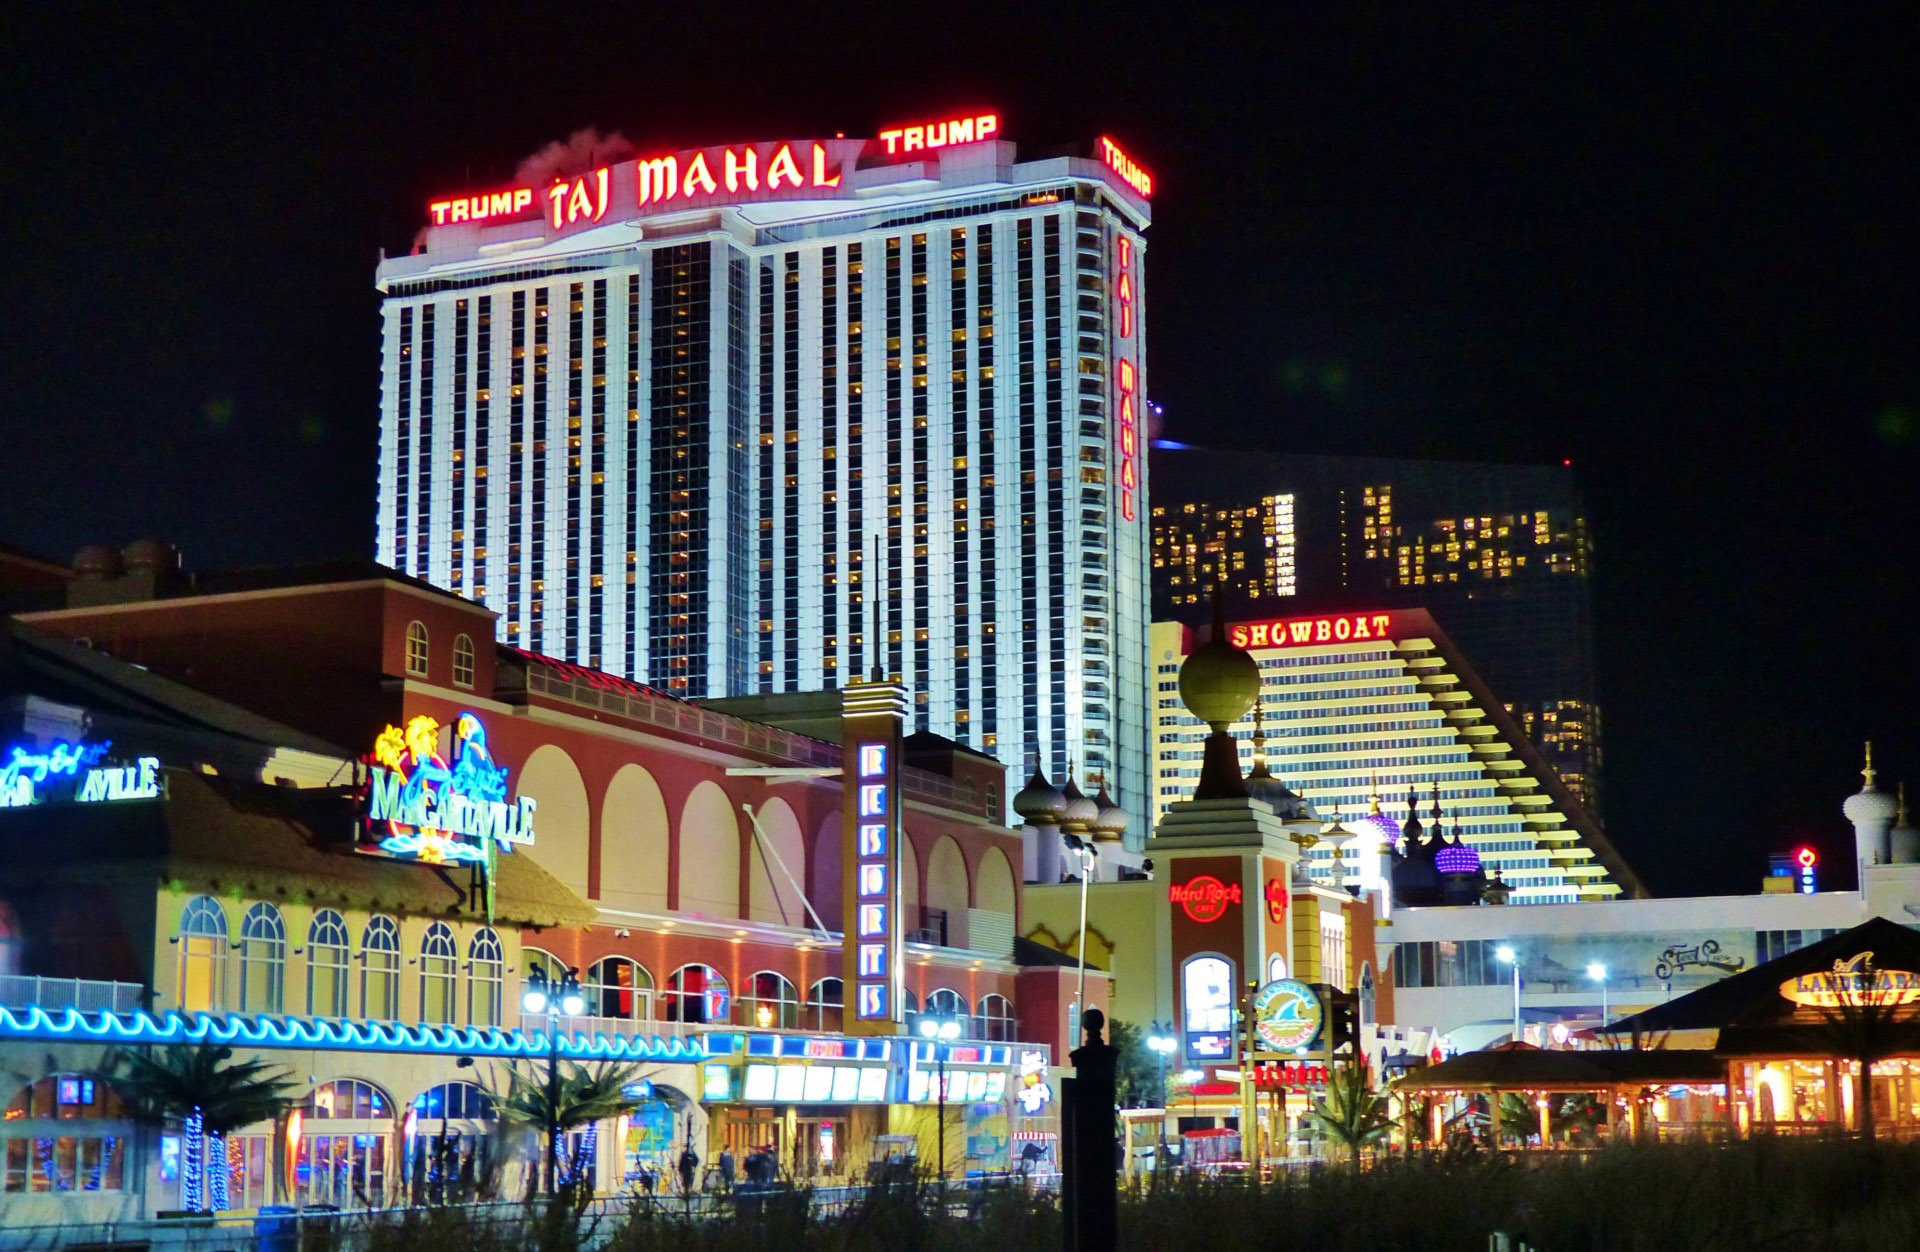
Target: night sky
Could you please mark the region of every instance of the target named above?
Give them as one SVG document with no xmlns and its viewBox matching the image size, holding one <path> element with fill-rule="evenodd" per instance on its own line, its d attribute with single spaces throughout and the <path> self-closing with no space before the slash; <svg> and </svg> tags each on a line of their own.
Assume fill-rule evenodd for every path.
<svg viewBox="0 0 1920 1252">
<path fill-rule="evenodd" d="M 1170 437 L 1199 444 L 1458 459 L 1573 461 L 1594 523 L 1610 833 L 1657 893 L 1755 890 L 1767 852 L 1810 839 L 1834 861 L 1851 862 L 1840 801 L 1858 786 L 1860 740 L 1878 740 L 1883 782 L 1920 775 L 1920 706 L 1913 677 L 1916 469 L 1920 467 L 1920 46 L 1912 17 L 1894 6 L 1444 6 L 1254 6 L 1245 11 L 1019 6 L 834 7 L 828 19 L 802 5 L 617 6 L 599 15 L 467 6 L 287 7 L 284 18 L 179 18 L 81 6 L 10 12 L 4 31 L 5 330 L 0 336 L 5 478 L 0 542 L 63 558 L 85 542 L 172 537 L 195 568 L 372 555 L 377 411 L 377 250 L 409 248 L 430 196 L 504 184 L 522 157 L 585 126 L 620 132 L 642 151 L 877 129 L 970 106 L 996 109 L 1026 156 L 1112 134 L 1157 178 L 1148 263 L 1149 388 Z"/>
</svg>

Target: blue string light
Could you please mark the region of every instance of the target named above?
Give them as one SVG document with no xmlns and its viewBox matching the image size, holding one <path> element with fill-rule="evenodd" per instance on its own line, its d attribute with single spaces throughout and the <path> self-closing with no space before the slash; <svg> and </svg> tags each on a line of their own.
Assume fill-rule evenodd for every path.
<svg viewBox="0 0 1920 1252">
<path fill-rule="evenodd" d="M 224 1135 L 216 1132 L 206 1135 L 206 1150 L 209 1169 L 210 1208 L 217 1213 L 230 1208 L 230 1163 L 227 1156 L 227 1143 Z"/>
<path fill-rule="evenodd" d="M 196 1107 L 183 1122 L 182 1171 L 182 1208 L 191 1212 L 204 1212 L 204 1123 L 200 1109 Z"/>
</svg>

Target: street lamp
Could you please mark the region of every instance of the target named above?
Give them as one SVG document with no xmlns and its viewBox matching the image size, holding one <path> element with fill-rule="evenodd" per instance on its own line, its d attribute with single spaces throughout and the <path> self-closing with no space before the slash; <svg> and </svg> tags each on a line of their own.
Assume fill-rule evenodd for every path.
<svg viewBox="0 0 1920 1252">
<path fill-rule="evenodd" d="M 1163 1108 L 1159 1138 L 1159 1153 L 1156 1159 L 1156 1172 L 1164 1162 L 1167 1152 L 1167 1138 L 1166 1133 L 1168 1113 L 1167 1066 L 1169 1056 L 1178 1048 L 1178 1041 L 1173 1035 L 1171 1025 L 1156 1020 L 1151 1025 L 1151 1032 L 1147 1040 L 1148 1045 L 1157 1055 L 1159 1064 Z"/>
<path fill-rule="evenodd" d="M 938 1099 L 937 1146 L 940 1179 L 944 1188 L 947 1177 L 945 1162 L 945 1110 L 947 1082 L 946 1060 L 947 1045 L 961 1036 L 962 1030 L 960 1022 L 951 1018 L 940 1018 L 923 1015 L 918 1020 L 918 1032 L 932 1042 L 938 1066 Z"/>
<path fill-rule="evenodd" d="M 522 997 L 523 1012 L 534 1016 L 545 1015 L 548 1044 L 548 1062 L 546 1116 L 547 1144 L 546 1161 L 549 1195 L 557 1194 L 558 1182 L 559 1086 L 557 1066 L 557 1017 L 562 1014 L 572 1017 L 582 1014 L 585 1004 L 574 968 L 568 968 L 558 979 L 551 979 L 543 968 L 536 967 L 528 973 Z"/>
<path fill-rule="evenodd" d="M 1512 996 L 1513 1014 L 1512 1037 L 1517 1044 L 1521 1038 L 1521 974 L 1518 956 L 1510 945 L 1500 945 L 1496 951 L 1496 956 L 1499 961 L 1510 966 L 1512 971 Z"/>
<path fill-rule="evenodd" d="M 1099 850 L 1091 841 L 1070 833 L 1063 835 L 1063 842 L 1068 849 L 1079 854 L 1082 859 L 1080 881 L 1077 989 L 1069 1035 L 1069 1048 L 1076 1047 L 1081 1043 L 1080 1024 L 1084 1011 L 1086 966 L 1085 959 L 1087 923 L 1088 888 Z"/>
<path fill-rule="evenodd" d="M 1588 977 L 1599 983 L 1601 996 L 1601 1012 L 1600 1027 L 1604 1032 L 1608 1019 L 1608 1002 L 1607 967 L 1601 962 L 1588 963 L 1586 971 Z"/>
</svg>

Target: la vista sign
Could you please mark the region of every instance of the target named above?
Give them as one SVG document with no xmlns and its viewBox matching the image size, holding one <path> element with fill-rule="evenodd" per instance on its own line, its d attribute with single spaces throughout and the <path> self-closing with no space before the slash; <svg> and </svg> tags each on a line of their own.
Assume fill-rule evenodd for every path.
<svg viewBox="0 0 1920 1252">
<path fill-rule="evenodd" d="M 1181 905 L 1189 918 L 1198 923 L 1206 924 L 1219 920 L 1230 906 L 1242 903 L 1243 892 L 1239 884 L 1228 885 L 1211 875 L 1199 875 L 1182 884 L 1170 884 L 1168 897 L 1172 903 Z"/>
</svg>

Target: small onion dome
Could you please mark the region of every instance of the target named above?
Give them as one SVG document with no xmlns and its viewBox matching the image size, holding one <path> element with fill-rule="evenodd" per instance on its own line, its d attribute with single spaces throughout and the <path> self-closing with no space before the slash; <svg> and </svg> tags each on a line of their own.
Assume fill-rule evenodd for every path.
<svg viewBox="0 0 1920 1252">
<path fill-rule="evenodd" d="M 1898 787 L 1896 821 L 1889 835 L 1890 861 L 1896 864 L 1909 864 L 1920 863 L 1920 830 L 1914 827 L 1909 815 L 1904 782 Z"/>
<path fill-rule="evenodd" d="M 1050 783 L 1037 765 L 1035 772 L 1025 787 L 1014 796 L 1012 803 L 1015 812 L 1028 823 L 1035 826 L 1058 826 L 1066 807 L 1066 800 L 1061 790 Z"/>
<path fill-rule="evenodd" d="M 1864 781 L 1862 790 L 1848 798 L 1843 805 L 1844 816 L 1855 826 L 1884 825 L 1894 819 L 1898 805 L 1894 797 L 1877 789 L 1875 785 L 1876 773 L 1873 767 L 1871 741 L 1865 749 L 1865 765 L 1861 773 Z"/>
<path fill-rule="evenodd" d="M 157 538 L 143 538 L 130 543 L 122 553 L 126 568 L 162 572 L 174 569 L 179 562 L 173 546 Z"/>
<path fill-rule="evenodd" d="M 72 567 L 81 578 L 102 579 L 116 577 L 123 572 L 124 567 L 122 555 L 119 550 L 107 545 L 88 545 L 78 550 L 72 561 Z"/>
<path fill-rule="evenodd" d="M 1267 769 L 1264 759 L 1258 761 L 1246 778 L 1246 788 L 1248 797 L 1268 803 L 1280 818 L 1287 821 L 1312 820 L 1312 814 L 1307 802 Z"/>
<path fill-rule="evenodd" d="M 1224 729 L 1239 720 L 1253 704 L 1259 692 L 1261 679 L 1258 663 L 1247 651 L 1232 646 L 1218 630 L 1214 637 L 1191 653 L 1181 667 L 1178 681 L 1181 700 L 1192 715 L 1217 730 Z"/>
<path fill-rule="evenodd" d="M 1100 807 L 1079 789 L 1070 772 L 1068 780 L 1062 792 L 1065 802 L 1064 808 L 1059 824 L 1064 831 L 1075 832 L 1088 831 L 1100 816 Z"/>
<path fill-rule="evenodd" d="M 1095 838 L 1102 841 L 1116 841 L 1122 838 L 1128 825 L 1129 816 L 1125 810 L 1115 803 L 1104 782 L 1093 801 L 1099 811 L 1090 828 Z"/>
<path fill-rule="evenodd" d="M 1444 875 L 1472 875 L 1479 872 L 1481 865 L 1480 856 L 1474 848 L 1456 841 L 1444 845 L 1437 851 L 1435 859 L 1437 869 Z"/>
<path fill-rule="evenodd" d="M 1366 834 L 1372 839 L 1377 840 L 1380 846 L 1397 849 L 1401 834 L 1399 826 L 1389 817 L 1383 814 L 1375 813 L 1362 818 L 1357 821 L 1354 828 L 1356 835 Z"/>
</svg>

